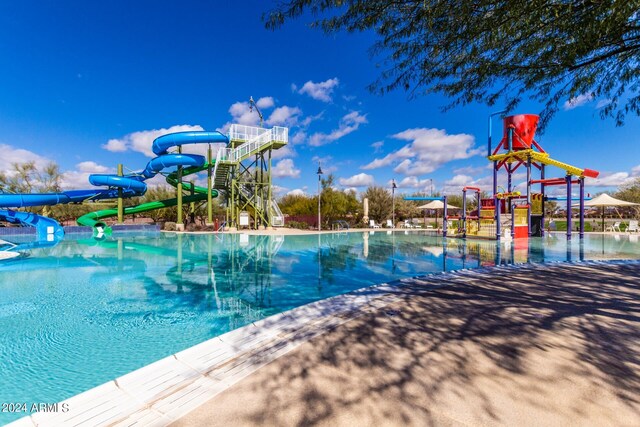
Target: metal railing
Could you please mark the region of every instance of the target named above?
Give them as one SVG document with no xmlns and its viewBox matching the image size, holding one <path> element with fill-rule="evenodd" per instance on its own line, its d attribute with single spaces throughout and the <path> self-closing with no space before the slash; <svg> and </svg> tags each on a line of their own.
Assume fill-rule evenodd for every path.
<svg viewBox="0 0 640 427">
<path fill-rule="evenodd" d="M 228 134 L 230 140 L 245 141 L 249 141 L 253 140 L 262 134 L 270 131 L 270 129 L 244 125 L 236 124 L 232 124 L 229 129 L 229 136 Z"/>
<path fill-rule="evenodd" d="M 274 214 L 271 217 L 271 225 L 274 226 L 280 227 L 284 226 L 284 216 L 277 203 L 275 200 L 271 200 L 271 210 L 272 208 Z"/>
</svg>

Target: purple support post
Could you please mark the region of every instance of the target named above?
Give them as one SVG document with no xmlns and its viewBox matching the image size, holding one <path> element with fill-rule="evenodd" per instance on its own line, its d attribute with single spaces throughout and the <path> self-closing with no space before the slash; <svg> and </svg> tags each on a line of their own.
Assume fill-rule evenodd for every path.
<svg viewBox="0 0 640 427">
<path fill-rule="evenodd" d="M 512 192 L 512 173 L 513 171 L 510 164 L 507 163 L 505 166 L 507 171 L 507 192 L 510 193 Z M 511 208 L 511 197 L 507 197 L 506 200 L 506 207 L 505 211 L 506 211 Z"/>
<path fill-rule="evenodd" d="M 579 214 L 580 228 L 579 235 L 580 239 L 584 239 L 584 182 L 584 177 L 580 177 L 579 180 L 580 197 L 579 204 L 580 204 L 579 209 Z"/>
<path fill-rule="evenodd" d="M 511 205 L 511 238 L 514 239 L 515 237 L 515 207 L 516 207 L 515 203 Z"/>
<path fill-rule="evenodd" d="M 545 187 L 544 183 L 541 183 L 541 206 L 542 210 L 541 225 L 541 237 L 544 237 L 545 231 Z M 541 166 L 541 179 L 545 180 L 545 166 L 543 163 Z"/>
<path fill-rule="evenodd" d="M 447 220 L 447 198 L 446 194 L 443 198 L 444 207 L 443 210 L 443 237 L 447 238 L 447 227 L 448 229 Z"/>
<path fill-rule="evenodd" d="M 532 157 L 528 156 L 527 161 L 526 193 L 527 199 L 527 203 L 528 207 L 527 210 L 528 232 L 528 236 L 531 237 L 531 180 L 531 158 Z"/>
<path fill-rule="evenodd" d="M 571 193 L 572 189 L 571 184 L 571 175 L 568 174 L 566 177 L 567 195 L 567 209 L 566 207 L 567 213 L 567 240 L 571 240 L 572 228 L 572 223 L 571 208 L 572 200 Z"/>
<path fill-rule="evenodd" d="M 500 241 L 500 213 L 499 200 L 497 197 L 497 171 L 498 165 L 497 161 L 494 161 L 493 174 L 493 187 L 494 209 L 494 218 L 496 230 L 496 239 Z"/>
<path fill-rule="evenodd" d="M 478 191 L 476 191 L 477 211 L 477 228 L 479 233 L 480 228 L 481 220 L 480 222 L 481 204 L 481 193 Z"/>
<path fill-rule="evenodd" d="M 463 189 L 462 213 L 462 219 L 463 237 L 467 238 L 466 237 L 466 229 L 467 231 L 466 222 L 466 189 Z"/>
</svg>

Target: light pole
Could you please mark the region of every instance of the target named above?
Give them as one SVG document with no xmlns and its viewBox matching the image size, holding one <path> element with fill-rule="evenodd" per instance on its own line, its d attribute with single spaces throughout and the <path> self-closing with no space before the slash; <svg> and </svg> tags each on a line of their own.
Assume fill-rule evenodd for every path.
<svg viewBox="0 0 640 427">
<path fill-rule="evenodd" d="M 317 172 L 318 178 L 318 231 L 321 231 L 321 176 L 323 172 L 320 166 L 320 162 L 318 162 L 318 168 Z"/>
<path fill-rule="evenodd" d="M 395 198 L 394 196 L 395 190 L 397 187 L 397 186 L 394 179 L 392 179 L 392 187 L 391 185 L 392 191 L 392 228 L 395 228 Z"/>
<path fill-rule="evenodd" d="M 429 181 L 430 179 L 430 197 L 433 197 L 433 179 L 430 178 Z"/>
<path fill-rule="evenodd" d="M 260 126 L 262 129 L 263 125 L 263 116 L 252 96 L 250 96 L 250 102 L 249 100 L 250 108 L 250 112 L 252 112 L 252 109 L 255 107 L 260 119 Z"/>
</svg>

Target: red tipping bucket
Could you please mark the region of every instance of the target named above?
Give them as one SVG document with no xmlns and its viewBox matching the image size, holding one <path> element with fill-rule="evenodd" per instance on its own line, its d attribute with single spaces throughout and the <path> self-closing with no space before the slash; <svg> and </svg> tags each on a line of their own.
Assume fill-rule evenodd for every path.
<svg viewBox="0 0 640 427">
<path fill-rule="evenodd" d="M 532 114 L 524 114 L 520 115 L 508 116 L 503 119 L 504 125 L 503 137 L 501 143 L 504 149 L 508 150 L 508 131 L 509 127 L 513 127 L 514 129 L 512 141 L 512 150 L 518 150 L 529 149 L 531 146 L 539 120 L 539 116 Z"/>
</svg>

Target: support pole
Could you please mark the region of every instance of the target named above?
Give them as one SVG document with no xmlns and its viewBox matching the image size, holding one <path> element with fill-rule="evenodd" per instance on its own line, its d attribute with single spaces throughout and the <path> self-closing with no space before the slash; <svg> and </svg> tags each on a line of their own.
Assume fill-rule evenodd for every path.
<svg viewBox="0 0 640 427">
<path fill-rule="evenodd" d="M 213 225 L 213 217 L 212 194 L 212 148 L 210 143 L 208 146 L 207 159 L 208 163 L 207 184 L 207 225 Z"/>
<path fill-rule="evenodd" d="M 176 189 L 177 201 L 177 230 L 182 231 L 184 227 L 183 218 L 183 209 L 182 186 L 182 181 L 183 167 L 179 165 L 177 172 L 177 180 L 178 180 Z M 178 146 L 178 154 L 182 152 L 181 146 Z"/>
<path fill-rule="evenodd" d="M 515 237 L 515 207 L 516 207 L 515 203 L 511 205 L 511 235 L 512 241 Z"/>
<path fill-rule="evenodd" d="M 567 240 L 571 239 L 572 230 L 571 205 L 572 201 L 571 192 L 572 190 L 571 175 L 566 175 L 567 186 L 567 203 L 566 207 L 567 215 Z"/>
<path fill-rule="evenodd" d="M 443 212 L 443 237 L 447 238 L 447 227 L 448 229 L 447 220 L 447 198 L 446 194 L 443 198 L 444 205 Z"/>
<path fill-rule="evenodd" d="M 480 218 L 481 216 L 481 195 L 480 191 L 477 191 L 476 194 L 477 215 L 477 234 L 480 234 L 480 230 L 481 222 Z"/>
<path fill-rule="evenodd" d="M 579 210 L 579 214 L 580 228 L 579 235 L 580 239 L 584 239 L 584 182 L 584 177 L 580 177 L 579 180 L 580 198 L 579 203 L 580 205 Z"/>
<path fill-rule="evenodd" d="M 513 136 L 513 125 L 510 125 L 508 129 L 508 152 L 511 153 L 513 145 L 512 146 Z"/>
<path fill-rule="evenodd" d="M 124 215 L 123 196 L 123 192 L 122 188 L 118 188 L 117 209 L 117 223 L 119 224 L 123 224 L 124 220 Z M 123 176 L 123 165 L 118 163 L 117 168 L 117 175 L 119 176 Z"/>
<path fill-rule="evenodd" d="M 190 206 L 189 210 L 190 214 L 190 221 L 191 223 L 195 223 L 195 201 L 193 201 L 189 203 Z M 195 181 L 191 179 L 190 184 L 190 195 L 193 196 L 195 195 Z"/>
<path fill-rule="evenodd" d="M 541 217 L 541 237 L 544 237 L 545 233 L 545 184 L 541 182 L 541 210 L 542 208 Z M 544 180 L 545 178 L 545 166 L 543 163 L 541 166 L 541 179 Z"/>
<path fill-rule="evenodd" d="M 462 219 L 463 237 L 466 237 L 466 229 L 467 231 L 466 222 L 466 189 L 463 189 L 462 211 Z"/>
<path fill-rule="evenodd" d="M 272 197 L 273 197 L 272 190 L 272 178 L 271 174 L 272 166 L 272 148 L 269 148 L 268 153 L 268 169 L 267 173 L 268 191 L 268 200 L 267 209 L 269 214 L 268 217 L 269 222 L 268 226 L 269 228 L 273 225 L 273 221 L 270 214 L 271 213 Z M 275 210 L 272 212 L 275 214 Z M 284 218 L 281 219 L 284 221 Z M 283 223 L 280 225 L 284 225 Z"/>
<path fill-rule="evenodd" d="M 531 237 L 532 234 L 531 229 L 531 158 L 529 155 L 527 158 L 527 167 L 526 188 L 527 206 L 528 204 L 527 211 L 528 233 L 528 237 Z"/>
<path fill-rule="evenodd" d="M 499 203 L 500 201 L 497 196 L 497 165 L 498 165 L 497 161 L 494 161 L 493 172 L 493 187 L 494 209 L 494 218 L 496 230 L 496 239 L 500 241 L 500 207 Z"/>
</svg>

